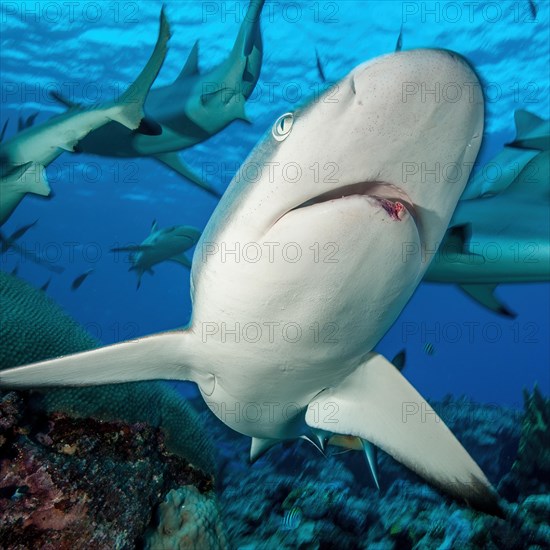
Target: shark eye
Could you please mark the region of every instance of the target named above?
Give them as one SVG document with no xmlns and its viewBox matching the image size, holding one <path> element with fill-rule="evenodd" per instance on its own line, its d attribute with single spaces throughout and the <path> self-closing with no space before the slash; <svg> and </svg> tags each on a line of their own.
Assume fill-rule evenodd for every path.
<svg viewBox="0 0 550 550">
<path fill-rule="evenodd" d="M 272 129 L 272 134 L 274 138 L 278 141 L 282 141 L 290 134 L 293 124 L 294 117 L 292 113 L 286 113 L 278 118 L 274 125 Z"/>
</svg>

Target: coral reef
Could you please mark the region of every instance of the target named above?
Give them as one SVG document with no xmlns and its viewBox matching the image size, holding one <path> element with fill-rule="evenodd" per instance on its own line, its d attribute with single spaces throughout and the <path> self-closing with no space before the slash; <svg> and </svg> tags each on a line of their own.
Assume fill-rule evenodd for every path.
<svg viewBox="0 0 550 550">
<path fill-rule="evenodd" d="M 36 417 L 25 401 L 24 394 L 10 392 L 0 395 L 0 533 L 0 547 L 15 550 L 31 548 L 52 549 L 72 549 L 77 547 L 107 549 L 113 548 L 128 549 L 136 547 L 151 520 L 151 510 L 161 502 L 168 491 L 190 483 L 203 492 L 212 488 L 212 478 L 193 467 L 187 461 L 168 452 L 165 447 L 162 431 L 143 423 L 102 422 L 94 419 L 74 419 L 60 413 Z M 203 534 L 199 530 L 194 533 L 198 542 Z"/>
<path fill-rule="evenodd" d="M 83 388 L 70 388 L 43 390 L 32 403 L 37 409 L 49 412 L 60 411 L 79 418 L 92 417 L 108 421 L 123 420 L 130 423 L 145 422 L 154 427 L 161 427 L 167 436 L 165 442 L 168 450 L 185 458 L 207 473 L 213 474 L 215 470 L 215 448 L 199 421 L 193 408 L 179 396 L 178 392 L 164 382 L 144 382 Z M 13 275 L 0 272 L 0 333 L 2 341 L 0 348 L 0 369 L 91 349 L 100 345 L 72 319 L 46 294 Z"/>
<path fill-rule="evenodd" d="M 477 512 L 431 488 L 384 453 L 379 453 L 379 466 L 382 489 L 379 493 L 373 486 L 363 454 L 353 451 L 342 453 L 330 448 L 325 459 L 308 442 L 300 441 L 276 446 L 253 465 L 247 465 L 250 440 L 232 432 L 204 410 L 204 421 L 220 444 L 220 474 L 218 478 L 220 506 L 227 535 L 239 550 L 262 550 L 299 548 L 316 549 L 332 548 L 345 549 L 367 548 L 376 550 L 401 548 L 430 549 L 472 549 L 498 548 L 539 550 L 550 546 L 550 495 L 543 495 L 544 483 L 540 468 L 532 471 L 531 485 L 533 489 L 531 496 L 502 502 L 506 517 L 502 519 Z M 522 411 L 502 408 L 494 405 L 479 405 L 465 398 L 453 400 L 447 397 L 434 406 L 496 486 L 510 474 L 523 433 L 521 426 Z M 283 520 L 286 512 L 294 507 L 301 509 L 302 521 L 293 529 L 284 529 Z M 531 412 L 530 417 L 548 418 Z"/>
<path fill-rule="evenodd" d="M 146 535 L 145 550 L 184 548 L 190 550 L 226 550 L 228 546 L 224 533 L 220 526 L 217 503 L 213 496 L 200 493 L 194 486 L 186 486 L 169 492 L 164 502 L 159 505 L 157 516 L 157 528 Z"/>
<path fill-rule="evenodd" d="M 532 394 L 524 389 L 524 399 L 525 415 L 524 415 L 517 459 L 514 463 L 512 471 L 516 478 L 519 490 L 523 495 L 535 491 L 538 487 L 533 485 L 533 480 L 541 480 L 544 485 L 538 489 L 550 494 L 550 399 L 543 397 L 536 385 Z"/>
<path fill-rule="evenodd" d="M 195 411 L 169 384 L 161 382 L 144 382 L 84 388 L 67 388 L 42 391 L 0 393 L 0 547 L 13 549 L 134 548 L 145 543 L 143 536 L 150 523 L 154 511 L 169 491 L 194 485 L 197 521 L 201 512 L 212 513 L 214 494 L 202 497 L 202 492 L 212 489 L 212 475 L 216 467 L 214 447 Z M 11 275 L 0 273 L 0 369 L 94 348 L 99 344 L 67 315 L 44 293 Z M 187 524 L 181 533 L 174 532 L 171 541 L 173 548 L 183 544 L 203 548 L 204 540 L 220 540 L 220 544 L 211 548 L 224 548 L 222 528 L 213 513 L 207 521 L 201 520 L 191 529 Z"/>
</svg>

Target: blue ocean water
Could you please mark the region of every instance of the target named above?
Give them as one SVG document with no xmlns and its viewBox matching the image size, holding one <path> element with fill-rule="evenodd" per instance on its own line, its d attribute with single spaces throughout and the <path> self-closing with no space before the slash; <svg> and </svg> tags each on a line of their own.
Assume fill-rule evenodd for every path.
<svg viewBox="0 0 550 550">
<path fill-rule="evenodd" d="M 484 143 L 479 162 L 492 158 L 514 135 L 513 111 L 524 108 L 542 117 L 549 118 L 549 2 L 536 1 L 536 21 L 528 1 L 492 2 L 275 2 L 267 1 L 262 18 L 264 60 L 260 81 L 246 108 L 252 123 L 236 122 L 209 140 L 181 153 L 184 160 L 222 192 L 239 166 L 274 119 L 308 97 L 321 85 L 314 52 L 317 48 L 327 78 L 333 82 L 348 73 L 356 64 L 393 51 L 402 25 L 403 49 L 438 47 L 456 50 L 471 62 L 482 79 L 487 99 Z M 55 195 L 50 201 L 28 196 L 3 228 L 7 234 L 36 219 L 40 220 L 23 241 L 29 248 L 66 267 L 65 273 L 53 276 L 47 293 L 105 344 L 185 325 L 190 316 L 189 271 L 171 262 L 156 267 L 154 276 L 145 275 L 140 290 L 124 256 L 110 254 L 111 247 L 144 240 L 154 219 L 161 227 L 184 224 L 203 228 L 216 205 L 216 200 L 150 159 L 120 160 L 65 153 L 46 170 Z M 467 395 L 480 402 L 522 407 L 521 389 L 538 383 L 544 393 L 550 393 L 550 286 L 545 284 L 503 285 L 496 292 L 518 315 L 513 321 L 486 311 L 452 286 L 422 284 L 377 349 L 391 357 L 404 347 L 407 351 L 406 376 L 423 395 L 437 399 L 446 394 Z M 38 123 L 63 110 L 47 95 L 55 89 L 86 103 L 107 100 L 136 76 L 148 58 L 156 38 L 161 2 L 3 2 L 0 14 L 2 27 L 0 76 L 2 81 L 1 121 L 10 120 L 6 136 L 15 134 L 17 117 L 39 111 Z M 245 12 L 247 2 L 166 1 L 166 9 L 173 31 L 168 57 L 156 83 L 168 84 L 178 75 L 195 40 L 200 40 L 200 71 L 213 68 L 227 57 Z M 10 271 L 19 263 L 19 275 L 41 287 L 51 274 L 11 252 L 2 256 L 2 270 Z M 71 280 L 92 267 L 94 271 L 77 291 L 71 291 Z M 425 344 L 433 344 L 434 354 L 426 354 Z"/>
</svg>

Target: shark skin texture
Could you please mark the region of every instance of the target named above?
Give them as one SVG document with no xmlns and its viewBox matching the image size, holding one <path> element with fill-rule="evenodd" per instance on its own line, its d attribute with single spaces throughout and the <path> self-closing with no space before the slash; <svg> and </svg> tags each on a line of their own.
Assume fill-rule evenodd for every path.
<svg viewBox="0 0 550 550">
<path fill-rule="evenodd" d="M 500 283 L 550 282 L 550 244 L 549 240 L 550 214 L 550 122 L 526 111 L 519 110 L 515 112 L 516 138 L 512 144 L 506 146 L 490 163 L 497 166 L 499 177 L 489 181 L 485 181 L 481 172 L 469 182 L 453 216 L 447 233 L 425 276 L 423 281 L 439 283 L 454 283 L 481 305 L 501 315 L 514 318 L 516 314 L 494 294 Z"/>
<path fill-rule="evenodd" d="M 466 95 L 454 103 L 426 100 L 419 93 L 403 98 L 403 84 L 409 82 L 464 84 L 465 90 L 477 77 L 464 59 L 451 51 L 427 49 L 393 53 L 358 66 L 339 82 L 337 102 L 316 100 L 290 113 L 282 114 L 259 142 L 229 186 L 196 246 L 191 273 L 192 317 L 187 329 L 166 332 L 84 353 L 14 368 L 0 373 L 0 386 L 15 388 L 100 384 L 141 380 L 174 379 L 195 381 L 210 410 L 231 428 L 252 438 L 252 456 L 280 441 L 304 438 L 321 447 L 334 435 L 359 437 L 374 475 L 377 447 L 382 449 L 442 491 L 488 513 L 501 514 L 497 495 L 485 475 L 433 410 L 390 361 L 372 351 L 407 303 L 428 268 L 423 251 L 438 248 L 469 175 L 464 173 L 459 182 L 442 178 L 427 184 L 418 173 L 403 177 L 403 162 L 473 165 L 483 134 L 484 104 L 482 94 Z M 315 261 L 311 253 L 316 243 L 337 243 L 337 261 Z M 338 166 L 338 177 L 318 177 L 307 168 L 318 162 L 321 167 L 330 162 Z M 244 176 L 248 162 L 262 168 L 261 177 L 248 181 Z M 281 250 L 291 244 L 303 253 L 302 259 L 291 261 Z M 238 250 L 246 242 L 258 255 L 223 254 L 224 250 Z M 301 168 L 288 177 L 283 168 L 292 162 Z M 409 413 L 415 405 L 428 411 L 428 416 Z M 321 336 L 310 328 L 320 326 Z"/>
<path fill-rule="evenodd" d="M 165 261 L 172 261 L 190 269 L 192 264 L 190 259 L 183 253 L 195 245 L 199 239 L 201 234 L 200 230 L 189 226 L 175 226 L 167 228 L 159 229 L 156 221 L 154 221 L 149 235 L 141 244 L 114 248 L 110 252 L 129 252 L 129 258 L 132 263 L 129 271 L 136 271 L 138 277 L 137 288 L 140 288 L 142 275 L 146 272 L 153 274 L 152 266 Z"/>
<path fill-rule="evenodd" d="M 252 93 L 259 78 L 263 59 L 263 46 L 260 27 L 260 18 L 265 0 L 251 0 L 229 57 L 220 65 L 207 73 L 200 74 L 198 66 L 198 41 L 194 45 L 180 74 L 172 84 L 155 88 L 149 93 L 144 106 L 147 119 L 159 127 L 158 135 L 145 135 L 114 124 L 108 124 L 90 134 L 78 143 L 78 151 L 102 156 L 132 158 L 145 156 L 154 158 L 215 197 L 219 198 L 221 194 L 186 166 L 177 152 L 195 145 L 218 133 L 235 120 L 248 121 L 245 111 L 245 103 Z M 68 101 L 58 96 L 60 102 L 70 105 Z"/>
<path fill-rule="evenodd" d="M 45 168 L 65 151 L 74 152 L 81 140 L 94 130 L 111 123 L 131 131 L 137 130 L 144 117 L 143 107 L 148 93 L 161 68 L 167 53 L 169 39 L 171 35 L 169 24 L 162 9 L 160 17 L 160 27 L 156 45 L 152 54 L 143 70 L 118 101 L 88 108 L 74 106 L 65 113 L 54 117 L 41 124 L 33 125 L 30 119 L 24 124 L 25 128 L 13 137 L 0 143 L 0 226 L 4 224 L 28 192 L 47 197 L 51 191 L 46 177 Z"/>
</svg>

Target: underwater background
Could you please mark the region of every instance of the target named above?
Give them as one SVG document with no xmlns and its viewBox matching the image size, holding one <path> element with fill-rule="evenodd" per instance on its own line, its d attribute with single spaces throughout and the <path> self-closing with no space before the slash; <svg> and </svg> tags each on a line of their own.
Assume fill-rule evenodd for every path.
<svg viewBox="0 0 550 550">
<path fill-rule="evenodd" d="M 514 112 L 523 108 L 543 118 L 549 118 L 550 51 L 549 24 L 550 3 L 544 1 L 464 2 L 334 1 L 292 2 L 267 0 L 261 19 L 264 59 L 260 79 L 245 109 L 252 124 L 237 121 L 213 137 L 181 153 L 182 159 L 221 193 L 255 144 L 280 114 L 291 111 L 322 86 L 316 58 L 316 49 L 328 82 L 338 80 L 358 64 L 394 50 L 402 26 L 402 49 L 432 47 L 452 49 L 467 58 L 482 80 L 486 96 L 486 124 L 479 164 L 492 158 L 515 137 Z M 186 325 L 190 317 L 189 270 L 172 262 L 156 266 L 154 275 L 145 274 L 139 291 L 125 254 L 112 254 L 109 249 L 144 240 L 154 219 L 163 227 L 188 224 L 203 230 L 218 201 L 151 159 L 116 159 L 64 153 L 46 169 L 55 197 L 47 200 L 28 195 L 2 229 L 7 234 L 37 219 L 39 223 L 25 234 L 20 244 L 66 269 L 54 275 L 10 249 L 1 256 L 1 271 L 10 272 L 18 265 L 18 275 L 39 289 L 51 277 L 46 293 L 103 345 Z M 489 407 L 517 409 L 501 422 L 519 431 L 524 388 L 532 390 L 536 383 L 543 396 L 550 396 L 550 284 L 501 284 L 496 294 L 518 315 L 513 319 L 499 316 L 481 307 L 453 285 L 423 283 L 376 349 L 388 357 L 407 349 L 406 378 L 426 397 L 439 401 L 449 394 L 458 400 L 462 396 Z M 156 39 L 161 2 L 152 0 L 135 2 L 2 2 L 0 69 L 2 88 L 0 123 L 9 119 L 6 138 L 16 133 L 16 120 L 38 111 L 37 124 L 64 110 L 48 94 L 55 89 L 84 104 L 106 101 L 135 78 L 147 60 Z M 173 32 L 168 56 L 154 86 L 169 84 L 179 73 L 195 41 L 200 40 L 199 67 L 203 73 L 228 58 L 248 2 L 164 1 Z M 297 451 L 285 449 L 272 456 L 279 470 L 253 471 L 245 497 L 222 497 L 222 508 L 230 510 L 231 521 L 239 522 L 238 511 L 258 497 L 251 492 L 266 480 L 293 475 L 297 463 L 301 472 L 306 462 L 322 460 L 300 446 Z M 243 479 L 231 469 L 248 467 L 244 438 L 233 436 L 223 426 L 213 423 L 211 429 L 225 459 L 221 489 L 236 488 Z M 182 395 L 193 399 L 198 393 L 192 384 L 173 384 Z M 73 279 L 90 269 L 94 269 L 77 290 L 70 289 Z M 369 484 L 367 476 L 350 477 L 348 482 Z M 314 489 L 341 493 L 342 485 Z M 305 496 L 299 510 L 315 507 Z M 257 531 L 263 519 L 249 520 Z M 340 547 L 359 547 L 348 541 Z"/>
</svg>

